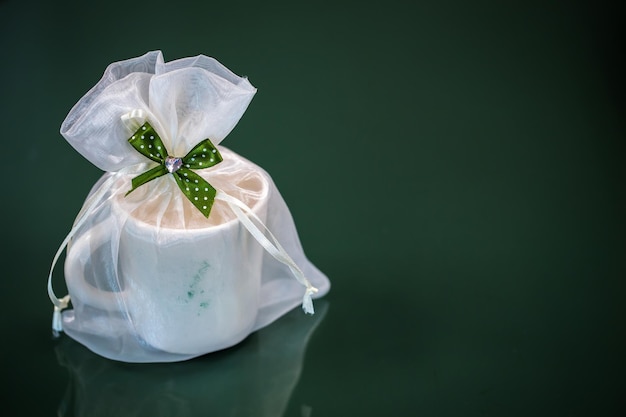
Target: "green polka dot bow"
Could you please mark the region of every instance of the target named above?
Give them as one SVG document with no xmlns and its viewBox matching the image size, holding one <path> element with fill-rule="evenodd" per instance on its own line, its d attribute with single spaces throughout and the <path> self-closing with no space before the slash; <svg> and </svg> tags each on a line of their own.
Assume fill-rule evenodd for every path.
<svg viewBox="0 0 626 417">
<path fill-rule="evenodd" d="M 140 186 L 158 177 L 171 173 L 182 192 L 203 215 L 208 218 L 216 195 L 216 190 L 205 180 L 193 171 L 193 169 L 202 169 L 211 167 L 221 162 L 222 158 L 219 152 L 209 139 L 205 139 L 198 144 L 185 157 L 170 156 L 161 139 L 150 124 L 146 122 L 128 139 L 129 143 L 139 152 L 151 160 L 160 164 L 132 179 L 132 188 L 126 195 L 133 191 Z"/>
</svg>

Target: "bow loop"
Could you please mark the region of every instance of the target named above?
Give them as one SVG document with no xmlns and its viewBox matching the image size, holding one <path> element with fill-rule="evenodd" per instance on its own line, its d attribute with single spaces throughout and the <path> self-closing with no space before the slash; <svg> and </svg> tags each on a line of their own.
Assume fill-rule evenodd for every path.
<svg viewBox="0 0 626 417">
<path fill-rule="evenodd" d="M 221 162 L 222 161 L 222 157 L 216 147 L 211 142 L 209 139 L 205 139 L 193 148 L 183 159 L 183 163 L 186 168 L 195 169 L 201 169 L 211 167 Z"/>
<path fill-rule="evenodd" d="M 160 137 L 149 123 L 146 122 L 134 133 L 128 141 L 138 152 L 155 162 L 162 163 L 167 155 L 169 154 Z"/>
</svg>

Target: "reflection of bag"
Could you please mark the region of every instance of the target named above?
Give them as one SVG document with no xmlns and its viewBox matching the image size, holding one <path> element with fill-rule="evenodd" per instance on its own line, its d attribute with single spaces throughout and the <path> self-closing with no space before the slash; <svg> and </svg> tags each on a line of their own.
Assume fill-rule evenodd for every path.
<svg viewBox="0 0 626 417">
<path fill-rule="evenodd" d="M 302 302 L 305 312 L 313 313 L 311 298 L 326 294 L 330 282 L 304 255 L 288 208 L 268 174 L 258 166 L 218 144 L 233 129 L 257 90 L 245 79 L 236 76 L 212 58 L 201 56 L 164 63 L 159 51 L 110 65 L 99 83 L 75 105 L 62 125 L 61 133 L 85 158 L 106 172 L 91 191 L 68 237 L 65 277 L 73 308 L 60 314 L 69 301 L 69 296 L 58 300 L 52 291 L 50 275 L 48 290 L 55 307 L 54 330 L 63 331 L 103 357 L 130 362 L 162 362 L 184 360 L 236 344 L 252 332 L 268 324 Z M 51 269 L 63 249 L 62 244 Z"/>
<path fill-rule="evenodd" d="M 57 416 L 112 417 L 126 416 L 143 417 L 241 416 L 274 417 L 305 414 L 290 412 L 292 397 L 297 391 L 298 382 L 301 377 L 306 348 L 317 327 L 322 321 L 329 306 L 321 300 L 314 317 L 304 317 L 295 311 L 288 313 L 278 321 L 256 333 L 242 344 L 222 354 L 187 362 L 141 366 L 123 366 L 95 355 L 69 338 L 60 340 L 55 349 L 57 360 L 69 373 L 69 382 L 57 412 Z"/>
</svg>

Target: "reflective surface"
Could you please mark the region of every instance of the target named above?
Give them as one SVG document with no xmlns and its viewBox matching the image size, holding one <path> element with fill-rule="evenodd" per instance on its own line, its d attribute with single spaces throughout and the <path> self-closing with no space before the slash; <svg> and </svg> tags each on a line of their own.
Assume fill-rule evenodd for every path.
<svg viewBox="0 0 626 417">
<path fill-rule="evenodd" d="M 613 415 L 621 409 L 626 367 L 626 263 L 624 165 L 626 128 L 621 33 L 623 11 L 605 4 L 525 2 L 516 5 L 492 2 L 370 3 L 219 2 L 111 1 L 99 7 L 77 1 L 59 2 L 0 0 L 0 123 L 2 127 L 4 246 L 2 251 L 3 409 L 7 415 L 153 415 L 332 416 L 429 415 L 442 416 Z M 296 311 L 233 349 L 180 364 L 135 366 L 104 361 L 66 338 L 54 341 L 50 335 L 51 306 L 44 287 L 49 265 L 86 195 L 101 173 L 72 149 L 57 132 L 68 110 L 100 77 L 107 64 L 155 49 L 163 50 L 166 60 L 203 53 L 217 58 L 236 73 L 248 76 L 258 92 L 243 118 L 223 144 L 268 170 L 293 213 L 307 256 L 329 276 L 334 287 L 318 308 L 327 312 L 311 318 Z M 57 268 L 56 288 L 63 293 L 62 267 Z"/>
<path fill-rule="evenodd" d="M 69 383 L 58 409 L 58 416 L 115 416 L 119 415 L 150 416 L 243 415 L 270 416 L 283 416 L 290 404 L 290 398 L 300 376 L 307 344 L 316 326 L 322 321 L 328 307 L 327 303 L 321 302 L 314 318 L 310 319 L 293 311 L 271 326 L 259 331 L 236 347 L 191 361 L 147 366 L 124 364 L 108 360 L 94 354 L 69 338 L 63 338 L 56 348 L 58 363 L 69 371 Z M 302 403 L 301 408 L 306 409 L 307 405 Z"/>
</svg>

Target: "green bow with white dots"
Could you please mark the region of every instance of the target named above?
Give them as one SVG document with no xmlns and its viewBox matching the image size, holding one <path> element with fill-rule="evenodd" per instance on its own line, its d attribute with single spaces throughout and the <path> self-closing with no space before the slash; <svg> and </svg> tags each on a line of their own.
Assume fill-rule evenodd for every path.
<svg viewBox="0 0 626 417">
<path fill-rule="evenodd" d="M 128 139 L 129 143 L 139 152 L 151 160 L 160 164 L 132 179 L 132 188 L 126 195 L 133 191 L 140 186 L 154 179 L 166 174 L 171 173 L 182 192 L 203 215 L 208 218 L 216 195 L 216 190 L 209 183 L 191 169 L 202 169 L 211 167 L 221 162 L 222 158 L 219 152 L 209 139 L 205 139 L 198 144 L 184 157 L 178 157 L 170 156 L 161 139 L 150 124 L 146 122 Z"/>
</svg>

